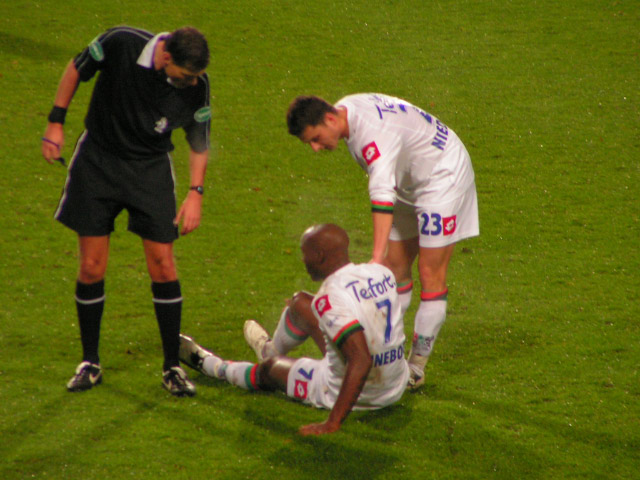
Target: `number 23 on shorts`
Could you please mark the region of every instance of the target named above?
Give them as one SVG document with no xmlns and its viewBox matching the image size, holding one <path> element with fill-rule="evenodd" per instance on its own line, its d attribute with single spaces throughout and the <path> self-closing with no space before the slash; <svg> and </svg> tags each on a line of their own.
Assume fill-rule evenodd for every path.
<svg viewBox="0 0 640 480">
<path fill-rule="evenodd" d="M 444 236 L 454 234 L 456 227 L 456 216 L 444 217 L 437 213 L 433 213 L 430 215 L 425 213 L 420 214 L 422 226 L 421 227 L 421 234 L 429 236 L 435 236 L 443 234 Z"/>
</svg>

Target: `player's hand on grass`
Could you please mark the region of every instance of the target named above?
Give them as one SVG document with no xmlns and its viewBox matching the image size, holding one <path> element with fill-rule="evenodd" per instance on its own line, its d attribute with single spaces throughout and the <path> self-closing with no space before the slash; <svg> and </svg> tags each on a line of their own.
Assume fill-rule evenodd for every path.
<svg viewBox="0 0 640 480">
<path fill-rule="evenodd" d="M 181 235 L 185 235 L 196 229 L 200 224 L 201 215 L 202 195 L 194 191 L 190 191 L 180 208 L 174 222 L 175 225 L 182 223 Z"/>
<path fill-rule="evenodd" d="M 302 436 L 315 435 L 319 435 L 331 433 L 338 431 L 340 427 L 340 424 L 337 424 L 326 422 L 322 423 L 305 425 L 299 428 L 299 432 Z"/>
</svg>

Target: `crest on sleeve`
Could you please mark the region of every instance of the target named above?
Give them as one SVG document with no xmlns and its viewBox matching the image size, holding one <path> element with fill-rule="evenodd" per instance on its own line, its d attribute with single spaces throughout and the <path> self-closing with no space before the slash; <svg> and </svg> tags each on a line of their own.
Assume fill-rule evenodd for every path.
<svg viewBox="0 0 640 480">
<path fill-rule="evenodd" d="M 320 297 L 315 301 L 315 305 L 314 306 L 319 315 L 319 316 L 323 316 L 325 312 L 326 312 L 332 308 L 330 303 L 329 300 L 328 295 L 323 295 L 325 296 Z"/>
<path fill-rule="evenodd" d="M 201 108 L 195 112 L 194 117 L 195 120 L 200 123 L 204 122 L 210 119 L 212 115 L 210 107 L 206 106 Z"/>
<path fill-rule="evenodd" d="M 365 146 L 362 150 L 363 157 L 368 165 L 375 161 L 376 159 L 380 157 L 380 153 L 375 141 L 373 141 Z"/>
<path fill-rule="evenodd" d="M 88 45 L 90 55 L 95 61 L 100 62 L 104 60 L 105 56 L 102 46 L 98 40 L 98 36 Z"/>
</svg>

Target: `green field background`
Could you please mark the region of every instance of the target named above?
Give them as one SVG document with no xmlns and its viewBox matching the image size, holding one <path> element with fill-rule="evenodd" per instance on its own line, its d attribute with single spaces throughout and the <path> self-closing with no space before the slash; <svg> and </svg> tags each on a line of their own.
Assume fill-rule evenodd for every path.
<svg viewBox="0 0 640 480">
<path fill-rule="evenodd" d="M 165 479 L 640 479 L 640 105 L 640 4 L 636 1 L 426 1 L 408 0 L 320 2 L 272 1 L 2 1 L 0 21 L 0 209 L 0 479 Z M 350 232 L 352 260 L 369 261 L 371 224 L 365 177 L 344 148 L 316 154 L 286 132 L 285 111 L 297 94 L 316 94 L 333 101 L 349 93 L 375 91 L 403 97 L 431 112 L 457 132 L 469 149 L 475 169 L 480 209 L 481 236 L 459 244 L 449 270 L 449 310 L 421 391 L 380 412 L 352 414 L 337 435 L 304 439 L 296 433 L 300 425 L 324 420 L 327 413 L 293 403 L 280 394 L 252 394 L 190 372 L 199 389 L 196 398 L 174 399 L 161 388 L 161 349 L 140 239 L 126 231 L 126 213 L 119 218 L 112 239 L 101 344 L 104 384 L 83 394 L 67 394 L 65 386 L 81 356 L 73 293 L 77 268 L 76 236 L 52 219 L 66 175 L 65 167 L 47 164 L 40 155 L 40 141 L 59 78 L 67 62 L 100 32 L 121 23 L 160 32 L 191 24 L 205 32 L 211 46 L 212 144 L 201 227 L 175 244 L 184 301 L 183 330 L 224 357 L 240 360 L 254 358 L 242 335 L 243 320 L 254 317 L 273 330 L 286 297 L 296 290 L 317 288 L 307 277 L 297 248 L 301 231 L 315 222 L 337 222 Z M 82 84 L 69 110 L 63 155 L 69 159 L 86 111 L 92 85 Z M 181 131 L 175 133 L 178 201 L 188 189 L 187 147 Z M 409 336 L 417 303 L 415 297 L 405 325 Z M 295 355 L 318 355 L 311 345 L 303 345 Z"/>
</svg>

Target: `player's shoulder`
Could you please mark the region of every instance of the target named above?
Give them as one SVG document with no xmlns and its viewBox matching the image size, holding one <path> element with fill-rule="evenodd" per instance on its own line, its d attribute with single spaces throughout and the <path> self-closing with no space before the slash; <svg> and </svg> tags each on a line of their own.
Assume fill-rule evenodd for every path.
<svg viewBox="0 0 640 480">
<path fill-rule="evenodd" d="M 371 103 L 371 97 L 375 94 L 365 93 L 355 93 L 343 97 L 335 103 L 336 107 L 341 107 L 339 106 L 348 107 L 352 107 L 358 108 L 366 106 Z"/>
<path fill-rule="evenodd" d="M 378 274 L 383 275 L 392 273 L 389 268 L 379 263 L 361 263 L 357 264 L 354 264 L 352 271 L 353 274 L 357 274 L 367 276 L 374 274 Z"/>
<path fill-rule="evenodd" d="M 369 263 L 353 264 L 353 263 L 343 268 L 327 279 L 323 285 L 325 291 L 333 295 L 344 296 L 350 298 L 354 292 L 358 292 L 362 288 L 368 289 L 380 285 L 380 290 L 392 289 L 396 289 L 396 280 L 391 270 L 385 266 L 377 263 Z"/>
<path fill-rule="evenodd" d="M 152 33 L 146 30 L 125 25 L 118 25 L 120 26 L 115 26 L 107 30 L 101 37 L 101 42 L 122 43 L 145 44 L 154 36 Z"/>
</svg>

